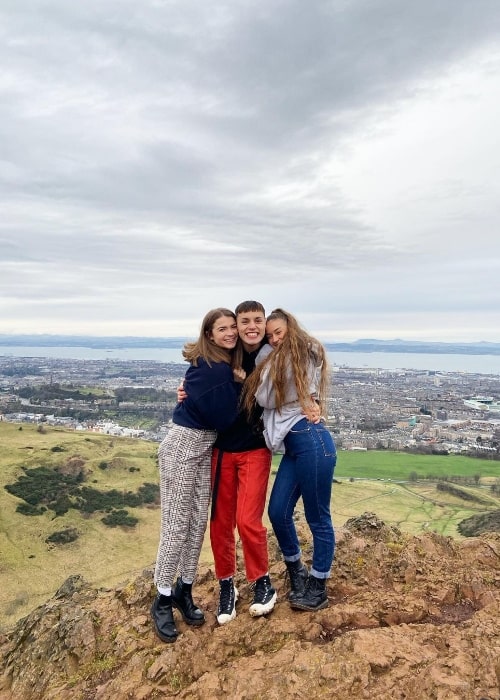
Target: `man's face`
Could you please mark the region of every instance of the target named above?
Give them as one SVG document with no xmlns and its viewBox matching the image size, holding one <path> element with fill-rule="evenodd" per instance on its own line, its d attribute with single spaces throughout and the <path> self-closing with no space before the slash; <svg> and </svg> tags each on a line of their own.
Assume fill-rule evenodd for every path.
<svg viewBox="0 0 500 700">
<path fill-rule="evenodd" d="M 264 314 L 259 311 L 240 312 L 237 316 L 237 327 L 239 336 L 246 351 L 251 351 L 258 349 L 265 335 L 266 325 L 266 320 Z"/>
</svg>

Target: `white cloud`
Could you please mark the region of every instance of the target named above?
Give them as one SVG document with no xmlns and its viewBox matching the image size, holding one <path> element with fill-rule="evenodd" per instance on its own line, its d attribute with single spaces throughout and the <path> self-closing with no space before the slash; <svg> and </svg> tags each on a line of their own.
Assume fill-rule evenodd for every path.
<svg viewBox="0 0 500 700">
<path fill-rule="evenodd" d="M 36 332 L 144 335 L 183 335 L 195 333 L 206 309 L 214 305 L 234 306 L 244 298 L 261 298 L 269 309 L 278 305 L 290 308 L 314 332 L 328 339 L 366 337 L 500 341 L 499 228 L 500 8 L 496 0 L 400 3 L 389 0 L 344 3 L 235 0 L 215 3 L 91 0 L 83 4 L 56 0 L 36 2 L 4 3 L 0 11 L 1 108 L 0 157 L 0 332 Z"/>
</svg>

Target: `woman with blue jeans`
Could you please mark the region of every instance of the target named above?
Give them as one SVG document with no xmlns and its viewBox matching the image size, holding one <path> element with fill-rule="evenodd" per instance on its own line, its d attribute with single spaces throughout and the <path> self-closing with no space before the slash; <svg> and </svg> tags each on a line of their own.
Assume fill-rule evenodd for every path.
<svg viewBox="0 0 500 700">
<path fill-rule="evenodd" d="M 248 409 L 254 400 L 263 407 L 264 433 L 268 447 L 275 452 L 285 452 L 279 466 L 270 499 L 268 513 L 290 576 L 291 588 L 288 598 L 293 609 L 315 611 L 327 606 L 326 580 L 329 576 L 334 555 L 335 538 L 330 509 L 331 490 L 336 459 L 336 449 L 332 437 L 322 422 L 313 423 L 303 416 L 317 399 L 325 401 L 328 382 L 326 354 L 322 345 L 303 330 L 292 315 L 277 308 L 267 319 L 266 329 L 269 345 L 262 349 L 257 359 L 258 367 L 248 380 L 244 400 Z M 312 566 L 309 572 L 301 560 L 301 552 L 293 517 L 296 504 L 302 496 L 305 516 L 313 537 L 313 553 Z"/>
</svg>

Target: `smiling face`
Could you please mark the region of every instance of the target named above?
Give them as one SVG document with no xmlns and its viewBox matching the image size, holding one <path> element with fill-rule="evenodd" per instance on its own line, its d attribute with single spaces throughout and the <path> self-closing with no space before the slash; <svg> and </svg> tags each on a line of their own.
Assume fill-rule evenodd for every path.
<svg viewBox="0 0 500 700">
<path fill-rule="evenodd" d="M 266 327 L 265 315 L 260 311 L 250 311 L 237 313 L 237 327 L 239 336 L 246 351 L 250 352 L 258 349 L 265 335 Z"/>
<path fill-rule="evenodd" d="M 214 343 L 216 345 L 227 350 L 231 350 L 236 346 L 238 335 L 236 322 L 233 317 L 227 316 L 222 316 L 216 320 L 208 336 Z"/>
<path fill-rule="evenodd" d="M 286 335 L 288 329 L 287 322 L 283 319 L 274 319 L 268 321 L 266 325 L 266 334 L 269 344 L 274 348 L 278 347 L 281 343 Z"/>
</svg>

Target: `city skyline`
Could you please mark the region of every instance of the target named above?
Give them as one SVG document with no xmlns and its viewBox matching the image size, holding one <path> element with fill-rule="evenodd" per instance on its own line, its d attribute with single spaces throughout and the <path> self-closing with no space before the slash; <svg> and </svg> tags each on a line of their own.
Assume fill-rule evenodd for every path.
<svg viewBox="0 0 500 700">
<path fill-rule="evenodd" d="M 291 310 L 309 331 L 328 342 L 347 342 L 365 338 L 453 342 L 500 342 L 500 244 L 499 239 L 500 7 L 495 0 L 424 2 L 414 5 L 385 0 L 343 2 L 219 1 L 203 6 L 189 0 L 172 3 L 90 0 L 85 5 L 49 0 L 41 4 L 9 3 L 0 9 L 3 60 L 0 188 L 3 215 L 0 220 L 0 334 L 194 337 L 207 310 L 218 305 L 233 308 L 244 299 L 258 299 L 270 310 L 278 306 Z"/>
</svg>

